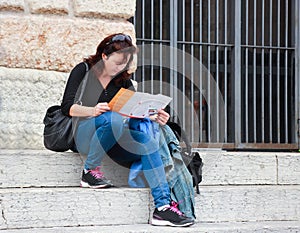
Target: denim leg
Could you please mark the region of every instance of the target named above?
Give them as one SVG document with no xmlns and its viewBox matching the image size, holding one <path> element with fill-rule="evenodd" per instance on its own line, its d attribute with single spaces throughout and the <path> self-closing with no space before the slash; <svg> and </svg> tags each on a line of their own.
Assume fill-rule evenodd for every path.
<svg viewBox="0 0 300 233">
<path fill-rule="evenodd" d="M 133 130 L 125 129 L 122 136 L 118 142 L 109 152 L 109 156 L 114 160 L 121 163 L 132 162 L 139 160 L 141 160 L 142 164 L 142 169 L 148 184 L 151 190 L 151 193 L 154 199 L 155 206 L 158 207 L 169 204 L 170 202 L 170 190 L 169 186 L 167 182 L 163 164 L 159 153 L 158 152 L 159 146 L 157 141 L 149 135 L 143 132 Z"/>
<path fill-rule="evenodd" d="M 106 112 L 94 118 L 91 118 L 80 122 L 77 131 L 76 138 L 75 138 L 78 151 L 82 154 L 86 154 L 87 158 L 84 165 L 85 169 L 93 169 L 98 166 L 100 166 L 103 158 L 108 151 L 115 145 L 117 141 L 121 136 L 124 128 L 123 123 L 123 117 L 117 113 L 113 112 Z"/>
<path fill-rule="evenodd" d="M 155 206 L 158 208 L 164 205 L 170 204 L 170 189 L 168 184 L 166 178 L 164 167 L 159 153 L 157 152 L 156 152 L 149 155 L 142 156 L 141 158 L 143 169 L 144 175 L 151 189 L 151 193 L 154 199 Z"/>
</svg>

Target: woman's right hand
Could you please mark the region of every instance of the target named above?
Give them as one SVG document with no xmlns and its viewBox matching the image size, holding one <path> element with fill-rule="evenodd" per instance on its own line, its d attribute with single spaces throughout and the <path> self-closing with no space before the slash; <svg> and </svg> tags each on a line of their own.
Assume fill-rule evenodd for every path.
<svg viewBox="0 0 300 233">
<path fill-rule="evenodd" d="M 109 111 L 110 111 L 110 107 L 109 107 L 107 102 L 100 102 L 102 103 L 98 103 L 94 108 L 94 112 L 93 116 L 98 116 L 103 113 Z"/>
</svg>

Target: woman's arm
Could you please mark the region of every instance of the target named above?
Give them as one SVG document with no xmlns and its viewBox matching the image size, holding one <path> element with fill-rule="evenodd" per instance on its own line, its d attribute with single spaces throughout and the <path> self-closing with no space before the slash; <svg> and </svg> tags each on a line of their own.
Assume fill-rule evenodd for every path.
<svg viewBox="0 0 300 233">
<path fill-rule="evenodd" d="M 99 115 L 105 112 L 110 111 L 110 109 L 107 103 L 105 102 L 101 102 L 103 103 L 98 103 L 96 106 L 92 107 L 82 106 L 77 104 L 73 104 L 70 109 L 69 114 L 70 116 L 85 117 L 94 117 Z"/>
<path fill-rule="evenodd" d="M 74 104 L 75 97 L 78 89 L 86 73 L 86 67 L 84 63 L 80 63 L 73 68 L 69 76 L 64 92 L 63 99 L 61 104 L 62 112 L 63 114 L 68 116 L 70 112 L 70 109 Z"/>
</svg>

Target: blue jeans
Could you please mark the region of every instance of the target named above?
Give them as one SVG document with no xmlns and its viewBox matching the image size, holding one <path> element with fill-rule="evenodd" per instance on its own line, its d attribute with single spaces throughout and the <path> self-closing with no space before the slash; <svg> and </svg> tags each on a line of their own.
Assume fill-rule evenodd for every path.
<svg viewBox="0 0 300 233">
<path fill-rule="evenodd" d="M 115 161 L 121 164 L 130 164 L 141 159 L 143 172 L 151 191 L 156 208 L 170 203 L 170 190 L 166 178 L 163 164 L 159 152 L 159 142 L 146 133 L 130 129 L 130 120 L 129 123 L 129 128 L 124 126 L 123 118 L 120 114 L 113 112 L 107 112 L 98 116 L 98 117 L 86 119 L 79 122 L 75 139 L 76 145 L 79 153 L 87 155 L 87 158 L 85 162 L 85 169 L 93 169 L 101 164 L 103 157 L 107 154 Z"/>
</svg>

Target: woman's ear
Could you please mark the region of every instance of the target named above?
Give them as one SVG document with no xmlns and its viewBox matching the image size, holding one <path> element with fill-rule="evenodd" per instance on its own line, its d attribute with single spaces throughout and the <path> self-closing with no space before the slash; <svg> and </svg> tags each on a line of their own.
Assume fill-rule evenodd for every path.
<svg viewBox="0 0 300 233">
<path fill-rule="evenodd" d="M 106 54 L 102 53 L 102 59 L 105 60 L 103 59 L 107 60 L 107 58 L 108 58 Z"/>
</svg>

